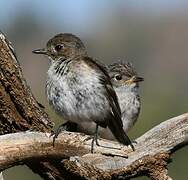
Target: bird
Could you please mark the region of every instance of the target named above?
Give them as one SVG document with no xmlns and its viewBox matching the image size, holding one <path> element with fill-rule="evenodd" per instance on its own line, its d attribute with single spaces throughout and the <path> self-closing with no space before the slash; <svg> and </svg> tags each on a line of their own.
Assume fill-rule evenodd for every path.
<svg viewBox="0 0 188 180">
<path fill-rule="evenodd" d="M 121 111 L 121 115 L 123 123 L 123 128 L 125 132 L 128 132 L 133 126 L 137 120 L 140 112 L 141 106 L 141 104 L 139 92 L 139 82 L 144 81 L 144 78 L 137 75 L 137 73 L 135 69 L 131 63 L 126 61 L 120 61 L 112 64 L 107 67 L 108 68 L 108 72 L 114 89 L 117 95 Z"/>
<path fill-rule="evenodd" d="M 50 59 L 50 66 L 47 72 L 46 88 L 46 93 L 49 103 L 54 109 L 65 121 L 79 124 L 83 122 L 91 123 L 95 123 L 95 132 L 94 132 L 91 144 L 91 153 L 94 153 L 94 143 L 98 144 L 98 128 L 101 127 L 106 128 L 108 127 L 116 139 L 123 145 L 130 145 L 133 151 L 135 150 L 131 141 L 123 129 L 123 125 L 121 117 L 121 112 L 117 96 L 110 81 L 110 77 L 105 67 L 97 60 L 95 60 L 87 55 L 86 49 L 80 38 L 70 33 L 61 33 L 56 35 L 48 41 L 45 48 L 33 50 L 33 53 L 38 54 L 42 54 L 46 56 Z M 56 130 L 55 137 L 57 137 L 60 131 Z"/>
<path fill-rule="evenodd" d="M 132 64 L 130 62 L 124 61 L 118 61 L 106 66 L 112 84 L 117 96 L 121 111 L 121 116 L 123 124 L 123 128 L 126 133 L 131 129 L 137 120 L 140 112 L 141 105 L 140 98 L 138 90 L 139 86 L 139 82 L 144 81 L 144 78 L 138 76 L 136 71 Z M 95 128 L 95 124 L 93 123 L 82 122 L 76 125 L 72 123 L 64 124 L 66 125 L 65 129 L 71 131 L 75 131 L 82 132 L 87 134 L 91 134 L 93 133 Z M 100 127 L 99 130 L 99 136 L 106 139 L 114 140 L 114 138 L 109 128 L 104 128 Z"/>
</svg>

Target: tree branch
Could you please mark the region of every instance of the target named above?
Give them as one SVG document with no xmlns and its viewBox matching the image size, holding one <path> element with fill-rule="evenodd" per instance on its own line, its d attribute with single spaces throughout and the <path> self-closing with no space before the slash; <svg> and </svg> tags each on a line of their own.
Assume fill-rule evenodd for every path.
<svg viewBox="0 0 188 180">
<path fill-rule="evenodd" d="M 18 125 L 20 129 L 26 130 L 31 128 L 35 129 L 36 128 L 41 131 L 45 131 L 52 127 L 52 123 L 49 119 L 46 113 L 42 111 L 37 102 L 32 94 L 28 85 L 23 77 L 22 73 L 21 68 L 16 58 L 14 50 L 9 42 L 4 35 L 0 33 L 0 94 L 1 92 L 0 100 L 0 104 L 4 106 L 0 108 L 1 126 L 2 124 L 0 131 L 1 135 L 5 133 L 5 128 L 7 132 L 8 131 L 14 132 L 18 131 Z M 39 122 L 42 125 L 38 126 Z"/>
<path fill-rule="evenodd" d="M 84 170 L 87 176 L 89 176 L 92 168 L 92 177 L 95 171 L 98 178 L 103 178 L 107 176 L 117 177 L 121 176 L 126 177 L 128 172 L 129 176 L 133 177 L 136 175 L 145 173 L 147 171 L 150 177 L 167 177 L 166 170 L 167 163 L 171 154 L 180 148 L 188 144 L 188 113 L 168 120 L 160 124 L 149 131 L 136 140 L 137 144 L 135 146 L 136 151 L 133 152 L 130 148 L 121 146 L 116 142 L 100 139 L 99 143 L 103 146 L 95 146 L 95 154 L 89 154 L 91 143 L 91 137 L 89 136 L 77 133 L 65 132 L 61 133 L 57 139 L 54 148 L 52 145 L 52 138 L 50 138 L 48 134 L 36 132 L 30 132 L 10 134 L 2 136 L 0 138 L 1 145 L 0 150 L 0 170 L 22 163 L 27 162 L 28 159 L 38 159 L 43 160 L 47 158 L 52 159 L 61 159 L 70 158 L 72 161 L 64 160 L 62 166 L 70 168 L 80 172 L 80 170 L 84 167 L 90 166 L 89 170 Z"/>
</svg>

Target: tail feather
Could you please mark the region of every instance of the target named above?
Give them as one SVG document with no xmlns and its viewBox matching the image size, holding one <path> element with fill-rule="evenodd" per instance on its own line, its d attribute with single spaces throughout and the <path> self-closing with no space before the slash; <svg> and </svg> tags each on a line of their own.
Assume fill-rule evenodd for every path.
<svg viewBox="0 0 188 180">
<path fill-rule="evenodd" d="M 109 121 L 108 126 L 111 131 L 116 139 L 121 143 L 128 146 L 129 144 L 133 150 L 134 151 L 135 149 L 130 139 L 123 129 L 123 127 L 119 126 L 119 124 L 115 122 L 117 120 L 110 118 Z"/>
</svg>

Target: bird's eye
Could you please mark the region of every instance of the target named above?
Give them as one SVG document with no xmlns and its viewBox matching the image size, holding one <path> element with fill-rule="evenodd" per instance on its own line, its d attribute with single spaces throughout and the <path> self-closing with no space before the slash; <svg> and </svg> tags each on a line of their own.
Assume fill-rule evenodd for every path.
<svg viewBox="0 0 188 180">
<path fill-rule="evenodd" d="M 55 48 L 56 51 L 59 51 L 64 48 L 64 45 L 62 44 L 58 44 L 60 45 L 56 45 Z"/>
<path fill-rule="evenodd" d="M 115 75 L 115 78 L 117 81 L 122 80 L 122 76 L 120 74 L 116 74 L 118 75 Z"/>
</svg>

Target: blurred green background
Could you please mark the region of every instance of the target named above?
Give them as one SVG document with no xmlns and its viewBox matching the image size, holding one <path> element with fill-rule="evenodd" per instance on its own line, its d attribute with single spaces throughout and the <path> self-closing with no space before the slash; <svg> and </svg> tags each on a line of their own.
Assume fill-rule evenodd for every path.
<svg viewBox="0 0 188 180">
<path fill-rule="evenodd" d="M 137 70 L 139 75 L 144 77 L 145 81 L 141 85 L 140 90 L 142 98 L 142 107 L 141 114 L 138 121 L 129 134 L 132 138 L 136 138 L 154 126 L 171 117 L 179 115 L 188 111 L 188 100 L 187 96 L 188 88 L 187 78 L 188 66 L 188 1 L 184 0 L 115 0 L 102 0 L 98 1 L 82 0 L 41 1 L 33 0 L 13 0 L 2 0 L 0 3 L 0 29 L 8 36 L 16 50 L 18 58 L 23 68 L 24 74 L 34 94 L 41 103 L 45 105 L 47 111 L 57 124 L 61 123 L 59 118 L 51 111 L 46 100 L 44 91 L 46 74 L 49 63 L 47 59 L 41 56 L 36 56 L 30 52 L 37 48 L 44 47 L 47 40 L 59 32 L 69 32 L 78 35 L 84 42 L 90 55 L 108 64 L 119 59 L 131 61 Z M 188 148 L 186 147 L 173 155 L 173 162 L 169 166 L 169 173 L 172 178 L 178 180 L 188 180 L 187 168 L 188 162 Z M 33 174 L 26 166 L 20 166 L 6 170 L 4 173 L 5 180 L 18 180 L 27 178 L 27 180 L 33 179 L 40 180 L 40 176 Z M 146 178 L 137 178 L 140 179 L 148 179 Z"/>
</svg>

